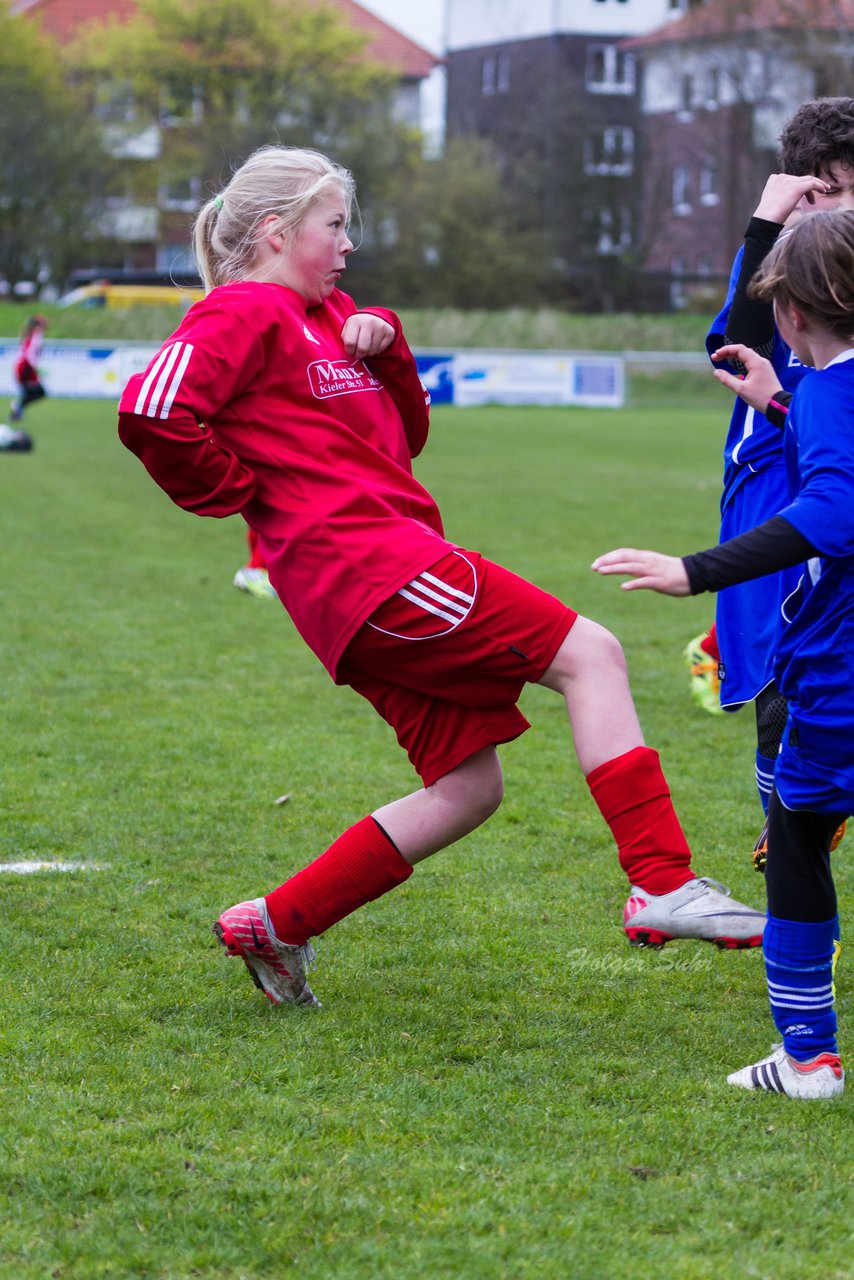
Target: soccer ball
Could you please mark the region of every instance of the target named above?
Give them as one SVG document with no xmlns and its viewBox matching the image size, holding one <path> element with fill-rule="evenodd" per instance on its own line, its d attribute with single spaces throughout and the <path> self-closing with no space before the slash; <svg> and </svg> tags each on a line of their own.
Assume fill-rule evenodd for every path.
<svg viewBox="0 0 854 1280">
<path fill-rule="evenodd" d="M 27 452 L 33 449 L 33 441 L 27 432 L 15 429 L 4 423 L 0 423 L 0 451 L 9 452 Z"/>
</svg>

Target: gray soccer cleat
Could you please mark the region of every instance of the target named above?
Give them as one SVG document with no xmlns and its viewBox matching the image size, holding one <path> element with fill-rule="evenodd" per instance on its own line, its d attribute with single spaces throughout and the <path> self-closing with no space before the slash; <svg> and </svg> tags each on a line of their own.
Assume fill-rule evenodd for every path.
<svg viewBox="0 0 854 1280">
<path fill-rule="evenodd" d="M 830 1099 L 843 1094 L 845 1076 L 840 1057 L 835 1054 L 824 1052 L 805 1062 L 794 1059 L 785 1050 L 781 1043 L 772 1047 L 771 1054 L 757 1063 L 730 1074 L 727 1078 L 728 1083 L 748 1090 L 776 1092 L 797 1099 Z"/>
<path fill-rule="evenodd" d="M 712 942 L 720 949 L 739 949 L 760 946 L 765 923 L 765 915 L 732 898 L 727 887 L 709 878 L 695 878 L 668 894 L 653 895 L 634 885 L 624 908 L 623 927 L 631 945 L 659 948 L 675 939 L 696 939 Z"/>
<path fill-rule="evenodd" d="M 256 985 L 274 1004 L 291 1003 L 321 1006 L 306 981 L 306 968 L 314 967 L 315 951 L 308 943 L 301 946 L 280 943 L 275 936 L 264 897 L 250 901 L 242 902 L 226 910 L 212 927 L 215 937 L 230 955 L 241 957 Z"/>
</svg>

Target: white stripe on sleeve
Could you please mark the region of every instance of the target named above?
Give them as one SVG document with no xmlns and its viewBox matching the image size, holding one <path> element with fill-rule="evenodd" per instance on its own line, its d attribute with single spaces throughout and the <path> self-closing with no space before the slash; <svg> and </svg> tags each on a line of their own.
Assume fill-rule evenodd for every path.
<svg viewBox="0 0 854 1280">
<path fill-rule="evenodd" d="M 161 351 L 143 383 L 135 408 L 135 414 L 142 415 L 144 411 L 144 407 L 152 384 L 157 377 L 164 362 L 167 358 L 172 348 L 168 347 Z"/>
<path fill-rule="evenodd" d="M 162 419 L 167 418 L 194 349 L 192 344 L 186 343 L 177 369 L 174 375 L 164 402 L 160 415 Z"/>
<path fill-rule="evenodd" d="M 151 395 L 145 414 L 150 417 L 158 417 L 158 412 L 164 389 L 178 358 L 182 344 L 176 342 L 171 348 L 164 366 L 161 371 Z"/>
</svg>

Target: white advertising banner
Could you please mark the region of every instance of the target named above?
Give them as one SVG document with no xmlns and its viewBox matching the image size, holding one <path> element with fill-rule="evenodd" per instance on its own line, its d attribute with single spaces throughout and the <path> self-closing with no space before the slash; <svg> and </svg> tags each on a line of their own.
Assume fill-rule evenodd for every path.
<svg viewBox="0 0 854 1280">
<path fill-rule="evenodd" d="M 45 342 L 39 361 L 39 371 L 49 394 L 58 397 L 118 399 L 127 380 L 133 373 L 144 369 L 158 348 L 154 345 L 92 345 L 68 342 Z M 0 395 L 12 395 L 17 389 L 14 377 L 14 362 L 18 348 L 17 342 L 0 342 Z"/>
<path fill-rule="evenodd" d="M 505 351 L 462 351 L 454 353 L 416 353 L 419 371 L 435 402 L 471 406 L 494 403 L 509 405 L 571 405 L 618 408 L 625 403 L 624 359 L 620 356 Z M 145 368 L 158 348 L 148 344 L 92 344 L 69 342 L 46 342 L 38 365 L 48 394 L 58 397 L 117 399 L 129 377 Z M 0 340 L 0 396 L 12 395 L 16 389 L 13 368 L 18 343 Z"/>
<path fill-rule="evenodd" d="M 576 405 L 610 407 L 621 407 L 625 399 L 624 362 L 619 356 L 603 357 L 557 353 L 495 351 L 491 352 L 457 352 L 453 358 L 453 403 L 462 406 L 480 405 L 490 403 L 524 405 Z"/>
</svg>

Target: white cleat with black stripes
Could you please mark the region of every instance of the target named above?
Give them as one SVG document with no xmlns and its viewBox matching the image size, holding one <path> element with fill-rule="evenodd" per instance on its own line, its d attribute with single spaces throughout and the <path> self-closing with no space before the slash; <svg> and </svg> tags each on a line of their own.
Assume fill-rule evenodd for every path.
<svg viewBox="0 0 854 1280">
<path fill-rule="evenodd" d="M 845 1075 L 839 1055 L 824 1052 L 805 1062 L 793 1059 L 780 1044 L 774 1046 L 770 1055 L 755 1064 L 730 1074 L 727 1078 L 728 1083 L 748 1090 L 774 1092 L 798 1099 L 830 1099 L 843 1094 Z"/>
</svg>

